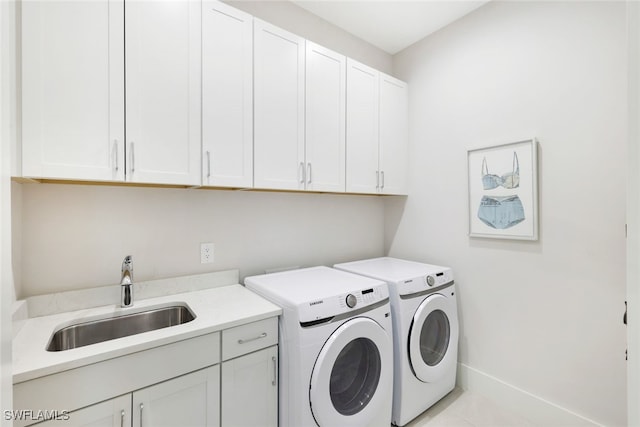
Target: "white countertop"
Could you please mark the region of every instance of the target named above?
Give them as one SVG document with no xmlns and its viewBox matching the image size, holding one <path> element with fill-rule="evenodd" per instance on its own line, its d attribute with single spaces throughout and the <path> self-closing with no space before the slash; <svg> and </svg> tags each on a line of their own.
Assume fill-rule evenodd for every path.
<svg viewBox="0 0 640 427">
<path fill-rule="evenodd" d="M 282 311 L 279 307 L 252 292 L 240 284 L 215 288 L 182 293 L 135 301 L 133 307 L 124 309 L 114 305 L 90 308 L 27 319 L 13 339 L 13 384 L 44 376 L 159 346 L 279 315 Z M 67 326 L 86 318 L 141 311 L 148 307 L 172 305 L 176 302 L 188 305 L 196 316 L 192 322 L 64 351 L 54 352 L 45 351 L 52 334 L 62 326 Z"/>
</svg>

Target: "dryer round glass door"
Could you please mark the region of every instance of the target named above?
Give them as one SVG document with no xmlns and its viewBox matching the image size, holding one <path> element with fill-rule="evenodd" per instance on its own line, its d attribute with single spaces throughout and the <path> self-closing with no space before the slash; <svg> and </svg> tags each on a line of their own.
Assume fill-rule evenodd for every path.
<svg viewBox="0 0 640 427">
<path fill-rule="evenodd" d="M 458 326 L 455 301 L 440 294 L 434 294 L 427 297 L 419 306 L 414 315 L 409 332 L 409 358 L 412 369 L 416 377 L 423 382 L 435 382 L 442 378 L 457 361 L 457 354 Z"/>
<path fill-rule="evenodd" d="M 392 341 L 386 331 L 376 322 L 368 318 L 360 317 L 345 322 L 330 336 L 319 353 L 311 376 L 310 391 L 310 404 L 313 415 L 319 426 L 358 426 L 369 425 L 379 413 L 380 405 L 392 398 Z"/>
</svg>

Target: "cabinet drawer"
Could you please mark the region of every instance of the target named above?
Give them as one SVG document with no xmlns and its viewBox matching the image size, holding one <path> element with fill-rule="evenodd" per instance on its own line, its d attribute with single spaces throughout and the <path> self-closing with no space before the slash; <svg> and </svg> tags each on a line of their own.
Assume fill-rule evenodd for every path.
<svg viewBox="0 0 640 427">
<path fill-rule="evenodd" d="M 222 342 L 222 359 L 226 360 L 264 348 L 277 344 L 278 340 L 278 317 L 271 318 L 228 329 L 223 331 Z"/>
</svg>

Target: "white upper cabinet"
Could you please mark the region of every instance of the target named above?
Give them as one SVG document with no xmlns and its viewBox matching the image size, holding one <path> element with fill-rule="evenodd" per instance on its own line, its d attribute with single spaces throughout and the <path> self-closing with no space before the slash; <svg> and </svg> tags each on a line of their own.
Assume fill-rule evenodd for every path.
<svg viewBox="0 0 640 427">
<path fill-rule="evenodd" d="M 304 188 L 305 180 L 304 135 L 305 43 L 304 39 L 258 19 L 254 18 L 254 187 L 261 188 L 295 190 Z"/>
<path fill-rule="evenodd" d="M 347 112 L 346 119 L 348 124 L 347 129 L 347 169 L 346 191 L 354 193 L 377 193 L 379 186 L 378 143 L 379 97 L 379 72 L 348 58 L 347 65 Z"/>
<path fill-rule="evenodd" d="M 100 0 L 82 1 L 50 0 L 21 2 L 22 110 L 22 173 L 23 177 L 177 185 L 377 194 L 407 194 L 408 128 L 407 84 L 216 0 Z"/>
<path fill-rule="evenodd" d="M 307 41 L 306 46 L 306 87 L 305 130 L 306 134 L 305 149 L 305 173 L 306 189 L 314 191 L 345 192 L 345 147 L 346 57 Z"/>
<path fill-rule="evenodd" d="M 163 0 L 159 1 L 131 1 L 126 3 L 126 99 L 127 181 L 147 183 L 197 185 L 201 182 L 201 2 L 193 0 Z"/>
<path fill-rule="evenodd" d="M 253 182 L 253 17 L 245 13 L 218 1 L 204 0 L 202 8 L 202 132 L 203 185 L 208 186 L 251 187 Z"/>
<path fill-rule="evenodd" d="M 121 0 L 98 0 L 94 1 L 22 1 L 22 176 L 87 180 L 124 180 L 124 6 Z"/>
<path fill-rule="evenodd" d="M 347 62 L 347 192 L 379 194 L 407 194 L 408 137 L 408 92 L 406 83 L 352 60 Z"/>
<path fill-rule="evenodd" d="M 381 173 L 380 191 L 385 194 L 407 194 L 408 139 L 408 91 L 406 83 L 385 74 L 380 73 L 380 91 L 379 142 L 379 165 Z"/>
</svg>

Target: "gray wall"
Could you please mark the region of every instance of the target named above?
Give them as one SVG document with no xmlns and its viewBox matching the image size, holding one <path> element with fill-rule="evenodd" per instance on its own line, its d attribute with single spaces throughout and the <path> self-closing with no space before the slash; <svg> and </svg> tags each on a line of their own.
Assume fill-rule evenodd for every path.
<svg viewBox="0 0 640 427">
<path fill-rule="evenodd" d="M 366 256 L 379 256 L 383 254 L 384 205 L 382 199 L 372 196 L 351 196 L 343 195 L 117 187 L 43 184 L 23 184 L 22 192 L 22 297 L 59 291 L 119 283 L 121 261 L 128 253 L 133 255 L 136 281 L 221 270 L 239 268 L 241 276 L 263 273 L 265 269 L 329 264 Z M 215 243 L 214 264 L 200 264 L 200 242 Z"/>
<path fill-rule="evenodd" d="M 625 297 L 625 206 L 627 127 L 625 2 L 492 2 L 393 57 L 395 75 L 410 84 L 411 188 L 406 204 L 396 200 L 387 204 L 385 245 L 391 255 L 452 266 L 456 275 L 461 322 L 459 359 L 463 368 L 468 367 L 604 425 L 626 425 L 626 398 L 625 329 L 622 323 Z M 534 136 L 539 139 L 540 239 L 536 242 L 494 240 L 467 237 L 467 149 L 521 140 Z"/>
</svg>

